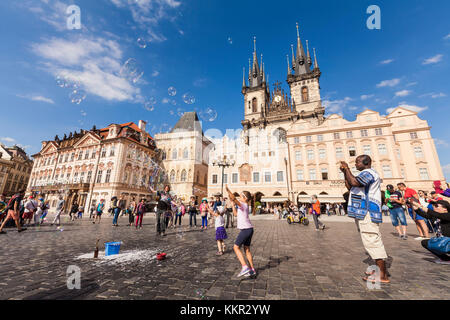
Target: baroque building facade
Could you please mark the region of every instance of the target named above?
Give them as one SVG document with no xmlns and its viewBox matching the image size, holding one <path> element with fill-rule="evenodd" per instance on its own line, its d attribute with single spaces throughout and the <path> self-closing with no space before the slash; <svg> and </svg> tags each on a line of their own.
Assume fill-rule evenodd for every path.
<svg viewBox="0 0 450 320">
<path fill-rule="evenodd" d="M 30 177 L 33 165 L 33 161 L 31 160 L 23 149 L 17 146 L 7 147 L 0 143 L 0 194 L 4 194 L 6 196 L 10 196 L 22 190 L 25 190 Z"/>
<path fill-rule="evenodd" d="M 158 163 L 159 154 L 153 139 L 145 130 L 146 122 L 141 120 L 137 125 L 132 122 L 121 124 L 112 124 L 105 128 L 98 129 L 94 126 L 91 130 L 84 130 L 66 135 L 61 140 L 57 135 L 53 141 L 44 141 L 40 152 L 32 156 L 35 160 L 27 192 L 45 195 L 45 199 L 50 201 L 51 210 L 54 210 L 60 194 L 66 199 L 65 210 L 71 207 L 74 201 L 85 208 L 86 213 L 91 204 L 96 205 L 101 199 L 105 199 L 105 207 L 109 208 L 112 196 L 121 197 L 126 207 L 132 200 L 139 201 L 140 197 L 151 200 L 153 196 L 150 187 L 163 182 L 164 177 L 160 176 L 161 169 Z"/>
<path fill-rule="evenodd" d="M 340 161 L 347 161 L 356 175 L 355 160 L 357 155 L 368 154 L 373 158 L 373 167 L 379 172 L 383 182 L 382 186 L 404 182 L 412 188 L 429 190 L 434 179 L 444 181 L 443 173 L 427 121 L 420 119 L 416 113 L 400 107 L 396 108 L 387 116 L 381 116 L 378 112 L 366 110 L 357 115 L 355 121 L 349 121 L 334 113 L 326 117 L 320 94 L 320 81 L 321 73 L 317 59 L 315 49 L 311 58 L 308 41 L 304 50 L 297 24 L 297 44 L 295 53 L 292 45 L 292 58 L 287 57 L 287 83 L 290 93 L 286 93 L 280 88 L 281 83 L 276 82 L 271 93 L 267 84 L 263 61 L 259 62 L 255 46 L 253 54 L 253 63 L 249 68 L 247 80 L 244 72 L 242 91 L 244 98 L 244 119 L 241 123 L 243 128 L 233 136 L 228 135 L 213 140 L 215 146 L 210 155 L 208 186 L 208 196 L 220 193 L 222 183 L 228 183 L 233 191 L 249 190 L 264 202 L 281 202 L 288 199 L 297 202 L 307 202 L 313 194 L 319 195 L 319 199 L 324 202 L 344 202 L 342 195 L 346 190 L 342 174 L 339 169 Z M 234 167 L 225 169 L 223 180 L 221 168 L 212 166 L 215 161 L 225 158 L 236 161 Z"/>
</svg>

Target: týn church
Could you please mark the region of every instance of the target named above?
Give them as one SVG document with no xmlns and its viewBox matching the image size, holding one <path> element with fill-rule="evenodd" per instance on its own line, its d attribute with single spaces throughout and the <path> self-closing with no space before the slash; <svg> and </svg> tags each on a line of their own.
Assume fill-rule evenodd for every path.
<svg viewBox="0 0 450 320">
<path fill-rule="evenodd" d="M 370 155 L 373 161 L 373 167 L 381 176 L 383 190 L 387 184 L 403 182 L 409 187 L 419 190 L 431 190 L 433 180 L 445 180 L 429 125 L 426 120 L 420 119 L 416 113 L 401 107 L 395 108 L 390 114 L 383 116 L 373 110 L 366 110 L 358 114 L 355 121 L 350 121 L 337 114 L 326 116 L 320 93 L 320 81 L 321 73 L 315 50 L 311 55 L 308 41 L 304 48 L 297 25 L 297 48 L 292 47 L 292 57 L 287 58 L 287 81 L 289 92 L 282 90 L 278 81 L 271 90 L 268 86 L 263 61 L 259 61 L 255 45 L 252 62 L 247 73 L 244 69 L 242 92 L 244 99 L 244 113 L 241 132 L 233 137 L 227 136 L 212 140 L 215 145 L 209 156 L 208 181 L 208 196 L 223 192 L 221 187 L 227 183 L 233 192 L 249 191 L 264 203 L 281 202 L 288 199 L 295 202 L 307 202 L 314 193 L 323 202 L 335 203 L 344 201 L 342 194 L 346 192 L 343 176 L 339 169 L 340 161 L 346 161 L 356 175 L 355 160 L 358 155 L 365 154 Z M 228 163 L 227 167 L 219 166 L 218 163 Z"/>
</svg>

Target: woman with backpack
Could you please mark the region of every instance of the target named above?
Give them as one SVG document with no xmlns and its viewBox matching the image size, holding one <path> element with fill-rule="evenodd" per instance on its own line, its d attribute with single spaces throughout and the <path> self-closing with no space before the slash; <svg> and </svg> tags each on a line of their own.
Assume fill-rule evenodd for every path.
<svg viewBox="0 0 450 320">
<path fill-rule="evenodd" d="M 145 212 L 145 199 L 141 199 L 140 203 L 137 205 L 135 210 L 136 216 L 136 222 L 135 226 L 137 230 L 138 228 L 138 223 L 139 225 L 139 229 L 143 228 L 142 227 L 143 216 Z"/>
<path fill-rule="evenodd" d="M 94 218 L 93 224 L 95 224 L 98 217 L 98 223 L 100 223 L 102 214 L 104 209 L 104 199 L 101 199 L 99 204 L 97 206 L 95 220 Z"/>
</svg>

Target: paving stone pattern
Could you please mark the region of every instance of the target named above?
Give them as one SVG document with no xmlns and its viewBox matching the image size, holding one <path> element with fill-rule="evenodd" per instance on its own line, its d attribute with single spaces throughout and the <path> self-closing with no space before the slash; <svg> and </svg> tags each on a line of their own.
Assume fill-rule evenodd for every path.
<svg viewBox="0 0 450 320">
<path fill-rule="evenodd" d="M 363 273 L 373 262 L 364 251 L 354 223 L 348 217 L 343 217 L 347 222 L 327 222 L 328 230 L 317 232 L 312 225 L 289 225 L 283 220 L 254 220 L 255 230 L 252 245 L 252 251 L 258 275 L 254 278 L 236 278 L 240 266 L 232 250 L 233 243 L 238 233 L 237 229 L 228 229 L 227 252 L 222 256 L 216 256 L 215 231 L 213 227 L 205 231 L 187 226 L 188 218 L 184 217 L 183 225 L 184 233 L 172 228 L 164 238 L 156 235 L 154 215 L 144 217 L 144 227 L 140 230 L 127 226 L 128 217 L 121 217 L 117 228 L 112 227 L 110 218 L 105 217 L 100 225 L 91 223 L 88 219 L 68 223 L 65 217 L 61 232 L 54 226 L 33 227 L 20 234 L 13 229 L 7 229 L 8 234 L 0 236 L 2 247 L 0 254 L 0 299 L 197 299 L 255 300 L 262 299 L 296 299 L 301 300 L 336 299 L 450 299 L 449 266 L 432 263 L 434 257 L 421 247 L 420 242 L 413 239 L 417 232 L 412 224 L 409 228 L 409 239 L 405 242 L 394 235 L 392 226 L 386 223 L 382 225 L 383 241 L 390 257 L 391 284 L 382 286 L 379 290 L 370 290 L 362 279 Z M 167 252 L 166 261 L 146 260 L 114 265 L 99 264 L 90 259 L 76 260 L 81 254 L 93 253 L 97 237 L 101 239 L 101 243 L 112 241 L 124 241 L 120 251 L 152 249 Z M 66 273 L 69 265 L 78 265 L 81 270 L 81 290 L 69 290 L 66 285 L 67 277 Z"/>
</svg>

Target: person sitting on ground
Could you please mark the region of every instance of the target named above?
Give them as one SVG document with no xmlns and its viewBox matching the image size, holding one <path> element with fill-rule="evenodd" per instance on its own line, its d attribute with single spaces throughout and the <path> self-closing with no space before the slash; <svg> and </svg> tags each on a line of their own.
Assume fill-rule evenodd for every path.
<svg viewBox="0 0 450 320">
<path fill-rule="evenodd" d="M 429 251 L 439 258 L 439 259 L 434 262 L 441 264 L 450 264 L 450 260 L 449 251 L 441 251 L 434 247 L 433 245 L 436 240 L 434 239 L 441 239 L 438 241 L 446 241 L 450 242 L 450 203 L 444 200 L 439 200 L 433 204 L 433 210 L 431 210 L 426 206 L 421 206 L 420 203 L 414 202 L 411 201 L 411 204 L 416 211 L 417 209 L 421 216 L 429 219 L 434 218 L 440 220 L 441 232 L 443 237 L 430 239 L 426 239 L 421 242 L 422 246 Z"/>
</svg>

